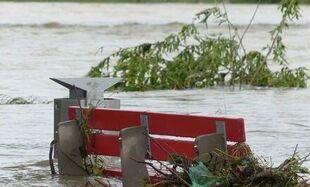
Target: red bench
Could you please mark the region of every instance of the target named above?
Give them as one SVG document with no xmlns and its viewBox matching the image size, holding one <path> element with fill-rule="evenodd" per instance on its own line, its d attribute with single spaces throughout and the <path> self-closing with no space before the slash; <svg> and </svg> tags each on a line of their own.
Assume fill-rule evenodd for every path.
<svg viewBox="0 0 310 187">
<path fill-rule="evenodd" d="M 112 109 L 93 109 L 89 116 L 88 122 L 89 128 L 94 129 L 102 130 L 103 133 L 90 135 L 90 140 L 87 145 L 87 150 L 88 154 L 112 156 L 121 157 L 121 147 L 122 141 L 119 141 L 120 137 L 119 133 L 115 133 L 124 131 L 126 129 L 133 129 L 136 127 L 146 126 L 147 132 L 152 138 L 147 140 L 150 142 L 147 148 L 151 153 L 153 159 L 165 161 L 169 158 L 170 154 L 175 154 L 185 156 L 189 158 L 194 158 L 198 155 L 195 149 L 195 138 L 196 138 L 202 135 L 215 134 L 217 130 L 217 124 L 221 123 L 224 124 L 224 134 L 227 141 L 232 142 L 246 142 L 244 121 L 242 118 L 224 117 L 216 117 L 189 115 L 159 113 L 153 112 L 135 111 Z M 106 168 L 103 174 L 114 177 L 121 177 L 122 173 L 121 169 L 110 168 Z M 73 120 L 78 118 L 80 111 L 78 107 L 69 107 L 69 119 Z M 83 109 L 83 115 L 87 113 L 88 109 Z M 106 134 L 107 131 L 113 131 L 115 134 L 111 133 Z M 229 153 L 230 146 L 228 143 L 227 148 Z"/>
</svg>

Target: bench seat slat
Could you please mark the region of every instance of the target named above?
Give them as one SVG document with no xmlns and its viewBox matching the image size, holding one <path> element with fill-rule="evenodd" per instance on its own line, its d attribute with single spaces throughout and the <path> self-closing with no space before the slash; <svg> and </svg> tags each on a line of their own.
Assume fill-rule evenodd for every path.
<svg viewBox="0 0 310 187">
<path fill-rule="evenodd" d="M 147 113 L 149 120 L 149 129 L 151 134 L 169 135 L 174 136 L 190 137 L 195 138 L 200 135 L 205 134 L 210 134 L 216 132 L 216 121 L 224 121 L 225 123 L 227 139 L 229 141 L 240 142 L 244 142 L 245 140 L 244 120 L 241 118 L 233 118 L 215 117 L 203 116 L 189 115 L 173 114 L 151 113 Z"/>
<path fill-rule="evenodd" d="M 188 158 L 193 159 L 195 158 L 194 141 L 166 139 L 162 138 L 152 138 L 151 143 L 151 149 L 152 155 L 155 159 L 163 161 L 167 161 L 169 158 L 169 154 L 175 154 L 188 157 Z M 88 137 L 90 141 L 87 146 L 88 154 L 103 155 L 120 157 L 120 149 L 119 136 L 115 135 L 94 134 Z M 230 153 L 231 145 L 227 145 L 228 153 Z"/>
<path fill-rule="evenodd" d="M 244 120 L 241 118 L 211 117 L 207 116 L 185 115 L 179 114 L 167 114 L 151 112 L 135 111 L 131 111 L 112 109 L 94 109 L 91 114 L 89 121 L 89 127 L 94 129 L 115 131 L 119 131 L 125 128 L 140 125 L 140 116 L 144 115 L 148 116 L 148 119 L 150 134 L 154 134 L 175 136 L 186 137 L 190 137 L 194 138 L 200 135 L 205 134 L 215 133 L 216 129 L 216 121 L 224 121 L 225 123 L 227 140 L 235 142 L 245 142 L 246 138 L 245 135 Z M 76 119 L 76 113 L 77 107 L 69 107 L 69 119 Z M 87 109 L 82 110 L 86 115 Z"/>
<path fill-rule="evenodd" d="M 120 157 L 120 147 L 119 136 L 111 135 L 101 135 L 96 134 L 88 136 L 90 141 L 87 144 L 87 148 L 88 154 L 103 155 Z"/>
<path fill-rule="evenodd" d="M 194 145 L 193 141 L 176 140 L 166 139 L 161 139 L 155 138 L 151 142 L 151 149 L 154 159 L 165 161 L 169 158 L 169 153 L 172 154 L 174 153 L 180 155 L 186 156 L 190 158 L 195 158 Z M 90 141 L 87 146 L 88 154 L 102 155 L 113 156 L 120 156 L 120 147 L 119 136 L 113 135 L 106 135 L 94 134 L 89 137 Z M 159 148 L 158 144 L 161 146 Z"/>
</svg>

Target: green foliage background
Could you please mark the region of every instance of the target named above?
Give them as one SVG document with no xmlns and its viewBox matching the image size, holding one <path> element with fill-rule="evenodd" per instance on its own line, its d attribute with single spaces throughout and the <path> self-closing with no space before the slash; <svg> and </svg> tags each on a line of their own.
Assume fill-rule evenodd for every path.
<svg viewBox="0 0 310 187">
<path fill-rule="evenodd" d="M 309 77 L 306 72 L 305 68 L 290 69 L 286 57 L 286 47 L 282 40 L 282 35 L 285 30 L 289 28 L 289 22 L 300 18 L 298 0 L 282 0 L 279 8 L 282 13 L 282 20 L 273 30 L 269 31 L 270 35 L 270 42 L 263 46 L 261 51 L 248 51 L 243 44 L 243 39 L 248 29 L 239 34 L 238 28 L 232 24 L 224 11 L 217 6 L 213 8 L 209 8 L 197 14 L 192 24 L 184 25 L 179 33 L 167 36 L 164 40 L 153 43 L 146 43 L 133 47 L 122 49 L 105 58 L 96 66 L 89 71 L 88 76 L 93 77 L 123 77 L 123 83 L 118 85 L 121 90 L 130 91 L 160 89 L 178 89 L 201 88 L 212 86 L 223 85 L 233 86 L 238 85 L 248 85 L 266 87 L 306 87 Z M 227 26 L 229 32 L 229 36 L 225 36 L 221 33 L 208 33 L 209 18 L 214 18 L 218 24 Z M 270 64 L 276 64 L 280 70 L 274 72 L 269 68 Z M 204 31 L 200 31 L 196 25 L 205 25 Z"/>
</svg>

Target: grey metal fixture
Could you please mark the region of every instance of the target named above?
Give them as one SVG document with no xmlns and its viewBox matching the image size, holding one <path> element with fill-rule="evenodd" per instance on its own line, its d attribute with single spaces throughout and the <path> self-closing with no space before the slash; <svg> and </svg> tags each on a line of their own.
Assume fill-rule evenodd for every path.
<svg viewBox="0 0 310 187">
<path fill-rule="evenodd" d="M 122 79 L 118 78 L 56 78 L 52 78 L 50 79 L 69 89 L 69 98 L 74 99 L 85 99 L 85 97 L 87 102 L 86 104 L 87 106 L 106 107 L 107 103 L 111 102 L 111 99 L 105 98 L 103 97 L 104 91 L 111 87 L 117 83 Z M 104 100 L 108 100 L 108 102 L 104 102 Z"/>
<path fill-rule="evenodd" d="M 225 126 L 225 122 L 223 121 L 216 121 L 216 133 L 203 135 L 199 136 L 195 138 L 195 148 L 197 153 L 198 159 L 206 163 L 210 162 L 212 158 L 210 154 L 210 153 L 219 151 L 226 152 L 227 150 L 226 133 Z"/>
<path fill-rule="evenodd" d="M 69 98 L 58 98 L 54 99 L 54 140 L 57 140 L 58 126 L 59 123 L 63 122 L 68 120 L 68 108 L 71 106 L 79 106 L 83 107 L 88 106 L 92 106 L 104 108 L 120 108 L 120 100 L 111 98 L 104 98 L 104 92 L 109 88 L 120 81 L 120 78 L 50 78 L 55 82 L 69 89 Z M 54 157 L 57 157 L 57 148 L 58 144 L 55 145 Z"/>
</svg>

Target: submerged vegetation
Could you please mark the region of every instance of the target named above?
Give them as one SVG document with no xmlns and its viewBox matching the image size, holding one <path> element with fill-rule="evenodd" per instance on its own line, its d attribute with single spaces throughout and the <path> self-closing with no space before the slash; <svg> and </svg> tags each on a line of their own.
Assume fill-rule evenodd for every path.
<svg viewBox="0 0 310 187">
<path fill-rule="evenodd" d="M 225 4 L 222 3 L 224 12 L 218 6 L 210 8 L 198 13 L 191 24 L 184 25 L 179 33 L 167 36 L 164 40 L 153 43 L 146 43 L 133 47 L 121 49 L 104 59 L 96 66 L 89 71 L 88 76 L 93 77 L 123 77 L 123 82 L 118 85 L 117 89 L 128 91 L 140 91 L 156 89 L 177 89 L 200 88 L 219 85 L 226 85 L 231 86 L 240 85 L 247 85 L 267 87 L 299 87 L 303 88 L 307 86 L 308 75 L 305 68 L 290 69 L 289 64 L 286 59 L 286 47 L 283 41 L 282 36 L 284 31 L 289 28 L 289 23 L 297 19 L 301 16 L 299 10 L 299 4 L 297 0 L 282 0 L 279 9 L 282 13 L 282 18 L 279 24 L 270 32 L 270 42 L 260 50 L 248 50 L 244 47 L 243 40 L 257 12 L 258 6 L 253 15 L 251 21 L 243 33 L 239 32 L 237 27 L 231 22 L 226 12 Z M 221 33 L 211 34 L 208 33 L 208 25 L 211 19 L 215 21 L 220 26 L 227 26 L 229 35 L 227 36 Z M 274 71 L 270 68 L 270 64 L 276 64 L 278 70 Z M 198 25 L 204 25 L 204 30 L 198 29 Z"/>
<path fill-rule="evenodd" d="M 50 101 L 44 101 L 36 97 L 22 98 L 24 97 L 12 97 L 0 94 L 0 105 L 16 105 L 21 104 L 19 105 L 34 104 L 48 104 L 52 102 Z"/>
<path fill-rule="evenodd" d="M 161 186 L 180 186 L 203 187 L 223 187 L 227 186 L 250 187 L 264 187 L 268 186 L 273 187 L 279 186 L 284 187 L 304 187 L 309 186 L 308 179 L 304 176 L 309 174 L 309 169 L 302 166 L 304 162 L 308 159 L 308 156 L 301 158 L 295 149 L 293 154 L 277 167 L 274 167 L 263 158 L 255 156 L 251 153 L 245 156 L 231 156 L 221 152 L 216 152 L 210 153 L 212 159 L 206 162 L 202 162 L 198 160 L 190 160 L 181 156 L 174 156 L 170 164 L 172 164 L 174 168 L 183 171 L 179 173 L 173 172 L 169 175 L 161 182 Z M 156 186 L 155 184 L 150 186 Z"/>
</svg>

